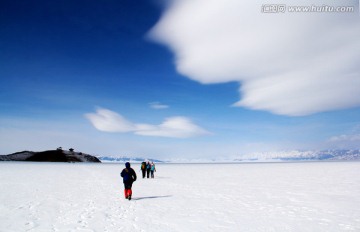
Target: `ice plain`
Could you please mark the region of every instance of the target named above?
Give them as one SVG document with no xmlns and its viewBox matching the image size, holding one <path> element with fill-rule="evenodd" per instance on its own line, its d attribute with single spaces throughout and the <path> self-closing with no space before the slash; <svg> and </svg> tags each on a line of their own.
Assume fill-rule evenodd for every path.
<svg viewBox="0 0 360 232">
<path fill-rule="evenodd" d="M 138 179 L 133 186 L 133 199 L 129 201 L 123 198 L 123 185 L 119 174 L 125 164 L 45 163 L 13 162 L 0 162 L 0 231 L 97 231 L 101 232 L 124 231 L 247 231 L 267 232 L 296 231 L 300 232 L 343 231 L 360 231 L 360 162 L 313 162 L 291 163 L 205 164 L 158 164 L 154 179 L 142 179 L 139 164 L 131 164 L 138 175 Z"/>
</svg>

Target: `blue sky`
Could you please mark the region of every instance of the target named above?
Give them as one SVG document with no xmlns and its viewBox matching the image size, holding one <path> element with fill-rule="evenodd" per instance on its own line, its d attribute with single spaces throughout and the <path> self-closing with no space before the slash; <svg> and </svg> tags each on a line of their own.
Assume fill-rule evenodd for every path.
<svg viewBox="0 0 360 232">
<path fill-rule="evenodd" d="M 267 14 L 261 13 L 262 2 L 226 0 L 222 2 L 201 0 L 187 1 L 176 0 L 167 5 L 162 1 L 147 1 L 127 0 L 99 2 L 95 1 L 7 1 L 0 2 L 0 155 L 25 150 L 40 150 L 71 147 L 90 154 L 139 156 L 165 159 L 178 158 L 207 158 L 240 156 L 249 152 L 301 149 L 358 149 L 360 138 L 360 68 L 359 20 L 358 13 L 299 13 Z M 357 1 L 346 1 L 347 5 L 358 7 Z M 323 4 L 320 0 L 313 4 Z M 307 1 L 298 1 L 305 5 Z"/>
</svg>

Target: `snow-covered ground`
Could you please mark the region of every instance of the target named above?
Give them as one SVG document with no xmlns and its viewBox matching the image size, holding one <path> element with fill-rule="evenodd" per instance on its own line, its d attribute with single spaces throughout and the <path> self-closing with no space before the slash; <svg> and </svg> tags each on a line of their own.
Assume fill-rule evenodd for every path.
<svg viewBox="0 0 360 232">
<path fill-rule="evenodd" d="M 155 179 L 141 179 L 138 164 L 133 164 L 139 178 L 133 185 L 133 200 L 129 201 L 123 198 L 123 185 L 119 176 L 124 164 L 44 163 L 0 162 L 0 231 L 100 231 L 167 231 L 263 231 L 270 232 L 297 231 L 302 232 L 309 231 L 360 231 L 360 162 L 289 163 L 220 164 L 158 164 Z"/>
</svg>

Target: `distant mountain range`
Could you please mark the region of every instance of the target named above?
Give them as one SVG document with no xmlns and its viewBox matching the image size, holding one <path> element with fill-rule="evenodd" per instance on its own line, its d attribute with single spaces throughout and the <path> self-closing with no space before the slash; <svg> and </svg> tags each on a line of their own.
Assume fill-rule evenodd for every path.
<svg viewBox="0 0 360 232">
<path fill-rule="evenodd" d="M 97 156 L 97 158 L 103 162 L 129 162 L 140 163 L 146 160 L 152 161 L 153 162 L 160 163 L 165 162 L 160 160 L 154 159 L 147 159 L 139 157 L 132 158 L 128 157 L 120 156 L 122 157 L 105 156 Z"/>
<path fill-rule="evenodd" d="M 24 151 L 6 155 L 0 155 L 0 161 L 36 161 L 59 162 L 116 162 L 123 163 L 127 162 L 136 163 L 140 163 L 146 160 L 152 161 L 156 163 L 205 163 L 228 162 L 278 162 L 285 161 L 283 162 L 300 161 L 360 161 L 360 150 L 333 150 L 311 151 L 301 151 L 297 150 L 277 152 L 267 152 L 253 153 L 237 156 L 232 158 L 220 157 L 213 159 L 190 159 L 184 158 L 178 159 L 169 157 L 165 160 L 137 157 L 97 156 L 88 155 L 81 152 L 76 152 L 71 149 L 67 151 L 60 149 L 55 150 L 51 150 L 39 152 L 28 151 Z"/>
<path fill-rule="evenodd" d="M 308 151 L 292 150 L 294 151 L 271 152 L 249 153 L 251 154 L 240 155 L 234 158 L 225 158 L 221 157 L 214 159 L 191 159 L 183 158 L 179 159 L 170 157 L 166 160 L 148 159 L 149 160 L 158 163 L 204 163 L 227 162 L 262 162 L 301 161 L 353 161 L 360 160 L 360 150 L 334 150 L 312 151 Z M 103 162 L 130 162 L 139 163 L 145 160 L 145 158 L 136 157 L 138 158 L 123 157 L 96 156 Z"/>
<path fill-rule="evenodd" d="M 360 150 L 333 150 L 311 151 L 306 151 L 292 150 L 294 151 L 272 152 L 268 152 L 254 153 L 245 155 L 240 158 L 235 159 L 235 161 L 320 161 L 324 160 L 333 161 L 341 161 L 360 160 Z"/>
<path fill-rule="evenodd" d="M 56 149 L 58 150 L 50 150 L 39 152 L 27 151 L 17 152 L 12 154 L 6 155 L 0 155 L 0 161 L 25 161 L 46 162 L 97 162 L 101 162 L 97 157 L 82 153 L 83 152 L 74 152 L 72 149 L 68 151 L 65 151 L 61 149 Z"/>
</svg>

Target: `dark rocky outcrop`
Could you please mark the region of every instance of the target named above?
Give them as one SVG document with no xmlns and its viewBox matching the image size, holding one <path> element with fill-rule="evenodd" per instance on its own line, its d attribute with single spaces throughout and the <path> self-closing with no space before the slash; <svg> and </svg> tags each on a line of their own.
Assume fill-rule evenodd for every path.
<svg viewBox="0 0 360 232">
<path fill-rule="evenodd" d="M 24 161 L 45 162 L 95 162 L 99 163 L 101 162 L 97 157 L 86 154 L 80 152 L 68 151 L 63 151 L 62 149 L 59 149 L 55 150 L 49 150 L 40 152 L 24 151 L 11 154 L 7 155 L 4 155 L 0 156 L 0 161 Z"/>
</svg>

